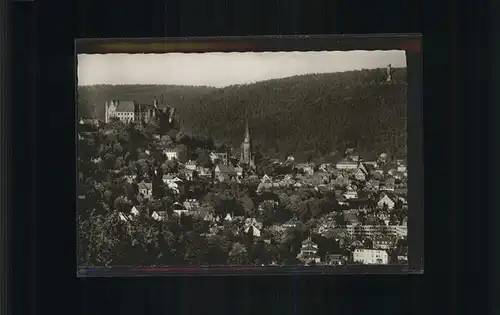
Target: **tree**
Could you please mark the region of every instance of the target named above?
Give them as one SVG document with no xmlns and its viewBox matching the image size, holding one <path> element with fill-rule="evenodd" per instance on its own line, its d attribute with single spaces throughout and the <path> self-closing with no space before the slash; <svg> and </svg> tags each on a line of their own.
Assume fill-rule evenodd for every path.
<svg viewBox="0 0 500 315">
<path fill-rule="evenodd" d="M 184 252 L 184 260 L 190 265 L 200 265 L 204 264 L 206 251 L 205 252 L 206 245 L 204 239 L 198 234 L 190 232 L 187 236 L 187 240 L 186 245 Z"/>
<path fill-rule="evenodd" d="M 402 200 L 398 198 L 395 203 L 394 208 L 394 210 L 401 210 L 403 208 L 403 204 Z"/>
<path fill-rule="evenodd" d="M 357 217 L 358 221 L 362 224 L 360 225 L 365 225 L 366 223 L 367 218 L 364 212 L 360 212 L 357 215 Z"/>
<path fill-rule="evenodd" d="M 158 261 L 158 257 L 160 253 L 160 228 L 159 223 L 155 221 L 146 214 L 150 211 L 142 211 L 140 215 L 133 220 L 131 220 L 127 226 L 127 232 L 131 247 L 127 253 L 127 256 L 130 260 L 130 264 L 146 266 L 156 265 Z"/>
<path fill-rule="evenodd" d="M 186 163 L 188 159 L 188 153 L 187 146 L 183 144 L 177 146 L 178 156 L 178 161 L 182 163 Z"/>
<path fill-rule="evenodd" d="M 344 213 L 339 213 L 337 214 L 336 214 L 334 218 L 335 218 L 335 224 L 339 227 L 345 227 L 347 226 L 347 222 L 343 214 Z"/>
<path fill-rule="evenodd" d="M 253 245 L 254 241 L 254 227 L 252 226 L 250 226 L 247 232 L 244 234 L 243 241 L 245 247 L 251 249 Z"/>
<path fill-rule="evenodd" d="M 192 220 L 192 224 L 193 232 L 197 233 L 198 234 L 202 234 L 207 232 L 209 227 L 207 222 L 201 218 L 197 217 L 193 217 Z"/>
<path fill-rule="evenodd" d="M 247 216 L 253 216 L 254 214 L 254 204 L 252 200 L 252 199 L 247 196 L 246 196 L 241 199 L 241 205 L 243 206 L 244 212 Z"/>
<path fill-rule="evenodd" d="M 368 249 L 373 249 L 373 241 L 369 238 L 365 238 L 363 241 L 363 246 Z"/>
<path fill-rule="evenodd" d="M 124 129 L 125 129 L 126 126 L 119 118 L 115 117 L 111 117 L 110 121 L 109 122 L 106 126 L 107 129 L 110 130 L 120 131 Z"/>
<path fill-rule="evenodd" d="M 211 160 L 206 150 L 200 149 L 202 148 L 197 148 L 196 151 L 196 156 L 197 164 L 205 168 L 211 168 L 213 165 Z"/>
<path fill-rule="evenodd" d="M 171 129 L 168 133 L 168 135 L 170 138 L 172 142 L 176 142 L 177 140 L 177 136 L 179 132 L 179 131 L 175 129 Z"/>
<path fill-rule="evenodd" d="M 399 224 L 399 220 L 396 214 L 394 212 L 390 214 L 389 219 L 389 225 L 397 225 Z"/>
<path fill-rule="evenodd" d="M 129 200 L 124 196 L 120 196 L 114 200 L 114 204 L 113 205 L 115 210 L 119 211 L 120 212 L 127 212 L 130 210 L 131 204 Z"/>
<path fill-rule="evenodd" d="M 288 206 L 287 207 L 288 210 L 298 216 L 300 211 L 301 198 L 300 197 L 296 195 L 292 195 L 290 198 L 290 202 Z"/>
<path fill-rule="evenodd" d="M 85 266 L 110 266 L 120 262 L 126 252 L 126 244 L 124 230 L 124 223 L 122 223 L 116 214 L 112 215 L 106 215 L 98 214 L 92 210 L 87 220 L 79 218 L 79 227 L 78 231 L 79 237 L 78 245 L 79 253 L 79 264 Z"/>
<path fill-rule="evenodd" d="M 325 212 L 326 214 L 327 209 L 325 209 L 325 207 L 324 203 L 319 200 L 315 198 L 312 198 L 307 201 L 308 206 L 311 212 L 312 219 L 313 218 L 317 218 L 321 217 Z"/>
<path fill-rule="evenodd" d="M 156 120 L 150 120 L 146 125 L 145 129 L 144 130 L 147 134 L 152 135 L 161 133 L 160 132 L 160 127 Z"/>
<path fill-rule="evenodd" d="M 312 215 L 311 210 L 307 202 L 303 202 L 301 205 L 300 221 L 302 222 L 306 222 L 312 218 Z"/>
<path fill-rule="evenodd" d="M 229 252 L 228 263 L 230 265 L 246 265 L 250 263 L 250 262 L 247 250 L 241 243 L 238 242 L 233 244 L 231 251 Z"/>
<path fill-rule="evenodd" d="M 207 238 L 207 263 L 211 265 L 224 265 L 228 263 L 229 253 L 231 247 L 228 239 L 223 236 L 217 235 Z"/>
</svg>

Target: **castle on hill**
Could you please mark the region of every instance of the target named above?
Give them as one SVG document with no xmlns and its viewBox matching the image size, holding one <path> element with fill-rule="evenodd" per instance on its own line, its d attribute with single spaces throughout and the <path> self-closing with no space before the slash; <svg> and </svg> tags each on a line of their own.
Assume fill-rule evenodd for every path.
<svg viewBox="0 0 500 315">
<path fill-rule="evenodd" d="M 110 122 L 112 118 L 117 118 L 125 123 L 131 123 L 143 121 L 147 123 L 159 118 L 161 112 L 167 115 L 170 123 L 174 120 L 175 108 L 164 108 L 160 109 L 158 106 L 158 101 L 154 99 L 153 104 L 139 104 L 138 102 L 131 100 L 111 100 L 105 102 L 105 123 Z"/>
</svg>

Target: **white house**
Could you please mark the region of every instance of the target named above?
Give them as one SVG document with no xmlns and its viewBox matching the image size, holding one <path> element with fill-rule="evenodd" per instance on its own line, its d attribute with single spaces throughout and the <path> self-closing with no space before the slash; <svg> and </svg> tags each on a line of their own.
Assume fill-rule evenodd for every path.
<svg viewBox="0 0 500 315">
<path fill-rule="evenodd" d="M 191 160 L 190 159 L 187 163 L 186 161 L 185 168 L 188 170 L 192 171 L 196 170 L 197 167 L 196 162 L 195 162 Z"/>
<path fill-rule="evenodd" d="M 389 226 L 395 235 L 399 236 L 400 237 L 407 237 L 407 225 L 398 225 L 396 226 Z"/>
<path fill-rule="evenodd" d="M 166 156 L 167 160 L 177 160 L 178 158 L 178 151 L 176 149 L 168 148 L 163 150 L 163 154 Z"/>
<path fill-rule="evenodd" d="M 284 228 L 295 228 L 298 222 L 300 222 L 295 218 L 294 218 L 290 219 L 290 220 L 286 222 L 281 225 Z"/>
<path fill-rule="evenodd" d="M 358 198 L 358 196 L 357 192 L 352 186 L 348 186 L 344 194 L 344 197 L 347 199 L 353 199 Z"/>
<path fill-rule="evenodd" d="M 228 164 L 228 154 L 225 152 L 211 152 L 209 155 L 209 157 L 212 163 L 214 163 L 218 160 L 223 164 Z"/>
<path fill-rule="evenodd" d="M 261 182 L 264 183 L 270 183 L 272 182 L 272 178 L 266 174 L 261 178 Z"/>
<path fill-rule="evenodd" d="M 183 204 L 184 208 L 191 211 L 196 210 L 199 206 L 199 202 L 195 199 L 188 199 L 183 202 Z"/>
<path fill-rule="evenodd" d="M 168 216 L 166 211 L 153 211 L 152 216 L 153 219 L 157 221 L 161 221 L 166 219 L 167 217 Z"/>
<path fill-rule="evenodd" d="M 124 214 L 120 212 L 119 215 L 119 219 L 122 221 L 128 221 L 128 219 Z"/>
<path fill-rule="evenodd" d="M 354 173 L 354 175 L 353 173 L 355 179 L 361 181 L 365 181 L 366 179 L 366 173 L 360 168 L 358 168 Z"/>
<path fill-rule="evenodd" d="M 174 183 L 176 184 L 184 182 L 183 181 L 183 180 L 175 176 L 166 174 L 168 175 L 163 175 L 162 179 L 164 183 L 168 185 Z"/>
<path fill-rule="evenodd" d="M 336 164 L 336 168 L 340 170 L 350 169 L 354 169 L 358 168 L 358 162 L 352 161 L 342 160 L 344 161 L 341 161 Z"/>
<path fill-rule="evenodd" d="M 393 245 L 394 243 L 391 238 L 387 237 L 381 237 L 383 238 L 378 238 L 374 240 L 373 239 L 373 244 L 374 248 L 379 249 L 385 249 L 383 250 L 390 249 Z"/>
<path fill-rule="evenodd" d="M 378 207 L 383 208 L 385 204 L 386 205 L 388 209 L 393 209 L 395 205 L 395 203 L 388 195 L 384 194 L 380 200 L 378 202 Z"/>
<path fill-rule="evenodd" d="M 329 172 L 331 171 L 331 167 L 332 167 L 331 163 L 324 163 L 319 166 L 319 170 L 325 172 Z"/>
<path fill-rule="evenodd" d="M 319 263 L 321 260 L 319 256 L 317 255 L 318 249 L 318 245 L 314 243 L 311 239 L 312 238 L 308 238 L 302 242 L 301 252 L 297 255 L 297 259 L 298 259 L 306 263 L 314 262 Z"/>
<path fill-rule="evenodd" d="M 363 264 L 388 264 L 389 262 L 389 256 L 387 252 L 388 251 L 383 250 L 367 249 L 356 249 L 353 254 L 353 258 L 354 262 L 359 262 Z"/>
<path fill-rule="evenodd" d="M 138 215 L 139 215 L 139 211 L 134 205 L 131 210 L 131 214 L 135 216 Z"/>
<path fill-rule="evenodd" d="M 260 237 L 261 233 L 260 229 L 257 227 L 253 225 L 250 225 L 246 227 L 244 231 L 246 232 L 244 233 L 248 233 L 251 227 L 253 228 L 253 233 L 252 233 L 254 237 Z"/>
<path fill-rule="evenodd" d="M 188 215 L 190 211 L 186 209 L 175 209 L 177 210 L 173 210 L 173 212 L 180 216 L 183 214 L 186 215 Z"/>
<path fill-rule="evenodd" d="M 138 184 L 139 192 L 147 199 L 152 197 L 152 183 L 147 183 L 143 181 L 142 182 Z"/>
<path fill-rule="evenodd" d="M 344 265 L 347 261 L 347 257 L 340 254 L 330 254 L 329 256 L 328 254 L 326 258 L 328 266 L 329 265 Z"/>
<path fill-rule="evenodd" d="M 244 222 L 244 230 L 247 234 L 251 226 L 252 228 L 253 226 L 253 235 L 257 237 L 259 237 L 261 233 L 262 225 L 262 223 L 258 221 L 254 218 L 246 218 Z"/>
<path fill-rule="evenodd" d="M 225 221 L 229 221 L 229 222 L 233 220 L 232 216 L 228 213 L 227 214 L 224 219 Z"/>
</svg>

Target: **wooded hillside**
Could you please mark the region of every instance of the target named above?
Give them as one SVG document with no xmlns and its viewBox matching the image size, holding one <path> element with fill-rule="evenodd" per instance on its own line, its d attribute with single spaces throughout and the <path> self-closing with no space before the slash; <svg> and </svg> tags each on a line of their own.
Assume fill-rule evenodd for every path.
<svg viewBox="0 0 500 315">
<path fill-rule="evenodd" d="M 89 112 L 90 104 L 97 103 L 98 117 L 103 118 L 103 105 L 105 100 L 111 99 L 135 100 L 150 104 L 155 96 L 158 100 L 163 93 L 164 106 L 173 106 L 178 108 L 183 132 L 196 135 L 210 136 L 218 140 L 228 141 L 237 147 L 243 138 L 245 123 L 247 117 L 254 144 L 262 149 L 267 154 L 275 154 L 282 157 L 289 152 L 302 160 L 308 157 L 329 156 L 331 152 L 342 151 L 347 147 L 358 148 L 360 154 L 371 155 L 384 151 L 402 158 L 406 157 L 406 113 L 407 95 L 406 68 L 393 69 L 392 82 L 386 82 L 386 69 L 354 71 L 339 73 L 305 75 L 259 82 L 253 84 L 232 86 L 221 88 L 173 86 L 96 86 L 79 88 L 79 98 L 83 113 Z"/>
</svg>

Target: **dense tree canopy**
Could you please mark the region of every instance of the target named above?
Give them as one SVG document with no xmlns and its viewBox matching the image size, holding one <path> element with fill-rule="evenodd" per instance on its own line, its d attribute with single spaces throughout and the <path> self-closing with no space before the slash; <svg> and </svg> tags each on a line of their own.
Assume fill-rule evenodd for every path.
<svg viewBox="0 0 500 315">
<path fill-rule="evenodd" d="M 406 157 L 406 113 L 407 97 L 406 68 L 394 69 L 392 83 L 385 82 L 385 69 L 354 71 L 339 73 L 306 75 L 222 88 L 170 86 L 102 86 L 79 87 L 79 98 L 83 107 L 93 104 L 102 104 L 109 99 L 131 99 L 149 103 L 151 95 L 164 94 L 167 99 L 163 107 L 172 104 L 180 111 L 180 121 L 183 132 L 196 135 L 209 135 L 238 147 L 244 132 L 245 121 L 248 117 L 254 145 L 259 145 L 268 154 L 275 154 L 281 158 L 289 152 L 306 161 L 309 157 L 329 156 L 330 152 L 341 151 L 348 147 L 358 148 L 359 153 L 364 155 L 383 150 L 401 157 Z M 101 119 L 103 116 L 103 106 L 98 106 Z"/>
</svg>

